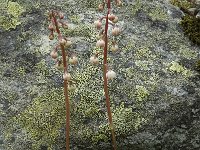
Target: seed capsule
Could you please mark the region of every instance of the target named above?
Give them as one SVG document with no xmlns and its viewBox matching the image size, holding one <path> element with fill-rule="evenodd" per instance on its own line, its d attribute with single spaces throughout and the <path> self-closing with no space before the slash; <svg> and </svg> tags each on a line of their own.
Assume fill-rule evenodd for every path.
<svg viewBox="0 0 200 150">
<path fill-rule="evenodd" d="M 90 58 L 90 62 L 95 65 L 99 63 L 99 59 L 95 56 L 91 56 Z"/>
<path fill-rule="evenodd" d="M 99 47 L 103 48 L 105 45 L 105 41 L 103 40 L 98 40 L 96 44 L 97 47 Z"/>
<path fill-rule="evenodd" d="M 78 58 L 75 56 L 71 57 L 73 58 L 69 58 L 69 63 L 74 65 L 78 63 Z"/>
<path fill-rule="evenodd" d="M 114 71 L 110 70 L 106 73 L 106 76 L 109 81 L 111 78 L 111 80 L 115 78 L 116 77 L 116 73 Z"/>
<path fill-rule="evenodd" d="M 71 80 L 71 75 L 69 73 L 64 73 L 63 78 L 63 79 L 68 81 Z"/>
</svg>

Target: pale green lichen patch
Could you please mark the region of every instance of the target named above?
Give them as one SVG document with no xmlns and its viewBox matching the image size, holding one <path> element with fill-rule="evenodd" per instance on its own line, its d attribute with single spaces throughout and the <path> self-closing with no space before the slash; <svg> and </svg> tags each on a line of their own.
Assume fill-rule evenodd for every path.
<svg viewBox="0 0 200 150">
<path fill-rule="evenodd" d="M 133 130 L 137 130 L 141 125 L 142 123 L 143 125 L 146 121 L 139 113 L 133 112 L 132 108 L 130 107 L 127 108 L 125 107 L 123 102 L 119 105 L 121 106 L 116 107 L 113 111 L 113 122 L 114 122 L 117 135 L 125 134 L 123 135 L 125 135 L 131 132 L 133 132 Z"/>
<path fill-rule="evenodd" d="M 169 71 L 176 73 L 182 74 L 183 76 L 188 77 L 192 76 L 193 73 L 191 73 L 193 72 L 184 67 L 179 64 L 178 62 L 172 61 L 169 65 L 168 63 L 168 67 Z"/>
<path fill-rule="evenodd" d="M 136 85 L 136 89 L 135 94 L 138 101 L 140 102 L 147 98 L 149 94 L 149 92 L 144 86 Z"/>
<path fill-rule="evenodd" d="M 65 107 L 64 98 L 61 90 L 52 90 L 47 93 L 35 99 L 34 100 L 32 104 L 20 114 L 13 118 L 14 119 L 13 121 L 17 122 L 22 128 L 26 130 L 27 133 L 29 138 L 32 139 L 33 143 L 33 149 L 39 149 L 40 144 L 51 146 L 55 141 L 55 140 L 59 135 L 59 130 L 65 122 L 65 114 Z"/>
<path fill-rule="evenodd" d="M 8 4 L 7 9 L 8 13 L 12 15 L 13 17 L 18 18 L 24 11 L 23 7 L 18 4 L 19 3 L 9 1 Z"/>
<path fill-rule="evenodd" d="M 191 49 L 190 49 L 187 47 L 180 47 L 180 55 L 188 59 L 196 59 L 198 55 L 196 52 Z"/>
<path fill-rule="evenodd" d="M 154 22 L 155 20 L 166 21 L 168 18 L 169 20 L 169 17 L 165 11 L 164 11 L 162 7 L 161 9 L 158 5 L 155 9 L 151 9 L 149 12 L 149 15 L 152 19 Z"/>
<path fill-rule="evenodd" d="M 22 6 L 20 6 L 17 2 L 13 2 L 9 1 L 7 5 L 7 10 L 5 10 L 6 12 L 4 13 L 7 13 L 7 17 L 6 15 L 1 16 L 0 19 L 0 26 L 6 30 L 8 30 L 12 28 L 16 28 L 16 26 L 21 24 L 20 19 L 19 21 L 19 16 L 25 11 Z"/>
</svg>

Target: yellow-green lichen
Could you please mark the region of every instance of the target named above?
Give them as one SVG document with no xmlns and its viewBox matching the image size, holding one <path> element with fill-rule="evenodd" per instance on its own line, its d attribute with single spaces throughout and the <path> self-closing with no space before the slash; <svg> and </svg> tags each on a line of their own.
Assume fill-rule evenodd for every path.
<svg viewBox="0 0 200 150">
<path fill-rule="evenodd" d="M 71 15 L 73 16 L 69 16 L 69 18 L 71 22 L 79 24 L 80 22 L 80 16 L 78 15 Z"/>
<path fill-rule="evenodd" d="M 87 40 L 94 36 L 95 32 L 94 28 L 90 25 L 89 24 L 87 25 L 81 24 L 77 26 L 72 29 L 68 29 L 64 30 L 64 33 L 68 36 L 73 37 L 77 36 L 82 37 L 86 37 L 87 39 Z"/>
<path fill-rule="evenodd" d="M 148 12 L 150 17 L 151 17 L 153 21 L 160 20 L 161 21 L 165 21 L 169 19 L 167 18 L 169 18 L 167 14 L 163 9 L 162 7 L 162 9 L 158 7 L 157 7 L 153 9 L 152 9 Z"/>
<path fill-rule="evenodd" d="M 192 76 L 193 73 L 191 71 L 184 67 L 179 64 L 178 62 L 172 61 L 169 65 L 168 63 L 168 68 L 171 72 L 178 73 L 182 74 L 183 76 L 188 77 Z"/>
<path fill-rule="evenodd" d="M 193 50 L 186 47 L 181 46 L 180 48 L 180 52 L 179 50 L 180 55 L 188 59 L 196 59 L 198 55 L 197 52 L 196 52 Z"/>
<path fill-rule="evenodd" d="M 4 12 L 8 14 L 6 15 L 2 15 L 0 18 L 0 26 L 6 30 L 8 30 L 12 28 L 14 28 L 15 29 L 17 25 L 21 24 L 20 20 L 19 22 L 19 17 L 24 11 L 23 7 L 18 4 L 17 2 L 13 2 L 9 1 L 7 5 L 7 12 Z"/>
<path fill-rule="evenodd" d="M 137 12 L 137 11 L 141 9 L 142 7 L 142 5 L 141 0 L 136 0 L 135 4 L 133 5 L 135 6 L 131 6 L 132 8 L 131 7 L 131 12 L 134 16 Z"/>
<path fill-rule="evenodd" d="M 24 76 L 26 74 L 25 69 L 24 67 L 19 67 L 18 69 L 17 67 L 17 72 L 19 76 Z"/>
<path fill-rule="evenodd" d="M 33 100 L 33 103 L 20 114 L 15 117 L 13 121 L 17 122 L 27 133 L 29 137 L 33 142 L 33 146 L 38 149 L 41 144 L 44 145 L 50 146 L 54 144 L 55 140 L 59 135 L 59 131 L 62 126 L 65 122 L 65 105 L 62 90 L 52 90 L 47 93 Z"/>
<path fill-rule="evenodd" d="M 124 135 L 128 134 L 133 131 L 138 129 L 141 125 L 141 124 L 145 123 L 145 119 L 139 114 L 135 112 L 133 112 L 131 107 L 127 108 L 124 105 L 124 103 L 121 103 L 120 106 L 116 107 L 113 111 L 113 120 L 115 127 L 117 135 Z"/>
<path fill-rule="evenodd" d="M 150 48 L 144 47 L 141 48 L 136 50 L 135 55 L 134 53 L 135 58 L 139 59 L 144 58 L 149 58 L 151 55 L 151 51 L 148 49 Z"/>
<path fill-rule="evenodd" d="M 137 101 L 140 102 L 144 100 L 148 97 L 149 93 L 149 92 L 144 86 L 136 85 L 136 89 L 135 93 Z"/>
</svg>

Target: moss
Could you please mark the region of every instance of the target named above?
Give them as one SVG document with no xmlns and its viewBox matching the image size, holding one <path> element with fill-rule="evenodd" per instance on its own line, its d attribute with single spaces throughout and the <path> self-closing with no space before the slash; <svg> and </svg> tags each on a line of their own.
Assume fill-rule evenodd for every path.
<svg viewBox="0 0 200 150">
<path fill-rule="evenodd" d="M 0 26 L 4 28 L 6 30 L 8 30 L 12 28 L 15 29 L 17 25 L 19 25 L 22 23 L 19 21 L 19 17 L 24 11 L 23 7 L 21 7 L 18 3 L 9 1 L 7 5 L 7 10 L 6 10 L 7 15 L 4 15 L 0 17 Z"/>
<path fill-rule="evenodd" d="M 195 67 L 195 71 L 196 69 L 199 73 L 200 71 L 200 60 L 197 60 L 194 66 Z"/>
<path fill-rule="evenodd" d="M 187 0 L 170 0 L 170 2 L 174 5 L 178 7 L 182 7 L 186 9 L 191 8 L 192 4 L 193 3 L 191 3 Z"/>
<path fill-rule="evenodd" d="M 183 28 L 183 30 L 186 36 L 188 36 L 191 41 L 197 44 L 200 44 L 200 32 L 199 34 L 200 26 L 199 19 L 198 19 L 194 16 L 190 16 L 187 14 L 182 18 L 181 23 L 180 23 Z M 171 0 L 171 3 L 176 6 L 180 8 L 186 9 L 186 10 L 190 8 L 195 7 L 192 3 L 187 1 L 188 0 Z"/>
<path fill-rule="evenodd" d="M 186 15 L 182 18 L 181 25 L 183 28 L 185 35 L 187 35 L 191 41 L 197 44 L 200 44 L 200 25 L 199 21 L 200 19 L 195 18 L 197 17 L 188 16 L 190 15 Z"/>
</svg>

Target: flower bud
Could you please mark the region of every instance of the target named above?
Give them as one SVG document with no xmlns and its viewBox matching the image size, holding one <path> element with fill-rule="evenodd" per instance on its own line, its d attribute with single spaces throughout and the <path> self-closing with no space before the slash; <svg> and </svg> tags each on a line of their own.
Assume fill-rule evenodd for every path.
<svg viewBox="0 0 200 150">
<path fill-rule="evenodd" d="M 119 48 L 117 44 L 113 45 L 112 44 L 111 50 L 112 52 L 116 52 Z"/>
<path fill-rule="evenodd" d="M 68 90 L 71 91 L 75 91 L 76 87 L 75 85 L 68 85 Z"/>
<path fill-rule="evenodd" d="M 114 29 L 112 29 L 112 35 L 115 36 L 119 35 L 120 31 L 121 30 L 117 27 L 114 27 Z"/>
<path fill-rule="evenodd" d="M 99 11 L 103 11 L 104 7 L 103 4 L 99 4 L 98 9 Z"/>
<path fill-rule="evenodd" d="M 53 24 L 49 24 L 49 25 L 48 29 L 52 31 L 53 31 L 54 27 Z"/>
<path fill-rule="evenodd" d="M 60 45 L 64 45 L 68 42 L 66 40 L 62 38 L 63 39 L 59 40 Z"/>
<path fill-rule="evenodd" d="M 67 21 L 66 23 L 65 21 L 62 25 L 62 26 L 64 29 L 68 29 Z"/>
<path fill-rule="evenodd" d="M 72 42 L 69 40 L 68 40 L 65 45 L 65 47 L 68 47 L 72 45 Z"/>
<path fill-rule="evenodd" d="M 116 15 L 114 20 L 112 20 L 113 23 L 117 23 L 118 21 L 118 17 Z"/>
<path fill-rule="evenodd" d="M 68 81 L 71 80 L 71 76 L 70 73 L 64 73 L 63 75 L 63 79 Z"/>
<path fill-rule="evenodd" d="M 52 51 L 50 54 L 50 56 L 54 59 L 56 59 L 58 57 L 58 53 L 56 51 Z"/>
<path fill-rule="evenodd" d="M 108 17 L 109 20 L 112 21 L 114 20 L 116 16 L 113 14 L 109 14 Z"/>
<path fill-rule="evenodd" d="M 50 40 L 53 40 L 54 39 L 54 35 L 52 34 L 50 34 L 49 37 Z"/>
<path fill-rule="evenodd" d="M 118 7 L 122 6 L 122 1 L 120 0 L 117 1 L 117 5 Z"/>
<path fill-rule="evenodd" d="M 90 58 L 90 62 L 95 65 L 99 63 L 99 59 L 95 56 L 91 56 Z"/>
<path fill-rule="evenodd" d="M 110 70 L 106 73 L 107 80 L 108 79 L 109 80 L 110 79 L 114 79 L 116 77 L 116 73 L 114 71 Z"/>
<path fill-rule="evenodd" d="M 98 40 L 96 44 L 97 47 L 99 47 L 103 48 L 105 45 L 105 41 L 103 40 Z"/>
<path fill-rule="evenodd" d="M 59 18 L 62 19 L 64 18 L 64 14 L 63 13 L 59 13 Z"/>
<path fill-rule="evenodd" d="M 78 58 L 75 56 L 71 57 L 73 58 L 69 58 L 69 63 L 74 65 L 78 63 Z"/>
<path fill-rule="evenodd" d="M 98 29 L 100 29 L 102 25 L 102 23 L 98 20 L 94 22 L 95 27 Z"/>
</svg>

